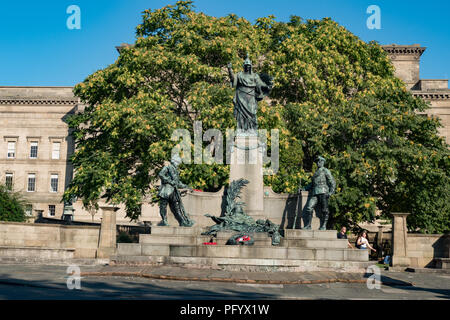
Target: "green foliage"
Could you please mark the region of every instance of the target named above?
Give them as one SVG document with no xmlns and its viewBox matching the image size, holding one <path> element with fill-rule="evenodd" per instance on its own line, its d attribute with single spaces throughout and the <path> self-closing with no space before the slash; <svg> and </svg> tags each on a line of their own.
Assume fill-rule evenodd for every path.
<svg viewBox="0 0 450 320">
<path fill-rule="evenodd" d="M 8 191 L 4 185 L 0 185 L 0 221 L 20 222 L 24 222 L 26 220 L 25 216 L 24 203 L 20 198 L 18 194 Z"/>
<path fill-rule="evenodd" d="M 323 155 L 338 183 L 337 194 L 330 199 L 333 222 L 340 224 L 374 220 L 376 207 L 385 215 L 399 211 L 412 213 L 408 219 L 409 227 L 413 230 L 419 229 L 423 232 L 442 232 L 449 229 L 450 219 L 450 171 L 448 146 L 437 135 L 438 119 L 418 115 L 415 111 L 424 111 L 429 107 L 423 100 L 413 97 L 393 74 L 393 69 L 384 51 L 375 43 L 365 43 L 329 19 L 301 24 L 292 20 L 291 25 L 296 25 L 294 34 L 289 26 L 283 26 L 284 32 L 289 35 L 278 47 L 271 58 L 276 62 L 269 67 L 269 71 L 278 80 L 272 96 L 286 106 L 283 116 L 292 135 L 302 142 L 303 166 L 307 171 L 314 172 L 313 161 L 317 155 Z"/>
<path fill-rule="evenodd" d="M 143 21 L 136 29 L 135 45 L 123 49 L 117 62 L 93 74 L 73 90 L 88 106 L 84 112 L 69 119 L 78 145 L 73 160 L 76 172 L 75 177 L 65 195 L 67 199 L 73 195 L 82 198 L 86 207 L 94 206 L 102 194 L 114 203 L 126 203 L 128 216 L 133 219 L 139 216 L 139 205 L 151 191 L 149 186 L 157 181 L 157 174 L 176 142 L 169 140 L 174 128 L 185 128 L 193 134 L 193 121 L 203 121 L 203 130 L 234 128 L 233 105 L 226 64 L 231 61 L 234 70 L 239 70 L 248 51 L 256 72 L 263 72 L 274 76 L 274 87 L 270 98 L 259 103 L 258 120 L 261 129 L 280 129 L 280 170 L 276 175 L 266 176 L 263 180 L 277 192 L 296 192 L 299 185 L 308 183 L 315 168 L 313 159 L 322 154 L 338 183 L 337 194 L 330 199 L 332 223 L 349 225 L 374 220 L 376 207 L 386 214 L 396 211 L 411 211 L 408 221 L 410 228 L 424 232 L 441 232 L 449 229 L 450 213 L 450 155 L 448 147 L 437 135 L 439 120 L 415 113 L 426 111 L 428 106 L 424 101 L 411 95 L 400 80 L 394 77 L 393 67 L 383 49 L 376 42 L 366 43 L 329 18 L 305 21 L 295 16 L 288 22 L 278 22 L 271 16 L 258 19 L 254 24 L 233 14 L 218 18 L 195 12 L 191 1 L 179 1 L 174 5 L 143 12 Z M 207 191 L 216 190 L 228 183 L 229 166 L 184 164 L 180 176 L 193 187 Z"/>
<path fill-rule="evenodd" d="M 117 243 L 131 243 L 136 242 L 133 239 L 128 233 L 124 232 L 120 232 L 117 236 Z"/>
</svg>

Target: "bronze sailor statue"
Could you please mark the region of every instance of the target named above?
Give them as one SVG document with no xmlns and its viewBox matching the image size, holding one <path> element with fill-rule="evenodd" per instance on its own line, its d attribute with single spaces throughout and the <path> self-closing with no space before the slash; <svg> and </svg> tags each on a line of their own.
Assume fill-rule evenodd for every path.
<svg viewBox="0 0 450 320">
<path fill-rule="evenodd" d="M 178 155 L 174 155 L 171 160 L 170 164 L 166 166 L 160 171 L 159 176 L 161 180 L 161 186 L 158 194 L 160 198 L 159 204 L 160 208 L 161 222 L 157 225 L 162 226 L 168 226 L 167 215 L 167 205 L 169 205 L 175 217 L 178 221 L 180 226 L 185 227 L 190 227 L 194 225 L 194 221 L 190 219 L 190 218 L 184 207 L 181 199 L 182 193 L 179 189 L 188 189 L 192 190 L 190 187 L 182 183 L 179 178 L 178 167 L 181 163 L 181 159 Z"/>
</svg>

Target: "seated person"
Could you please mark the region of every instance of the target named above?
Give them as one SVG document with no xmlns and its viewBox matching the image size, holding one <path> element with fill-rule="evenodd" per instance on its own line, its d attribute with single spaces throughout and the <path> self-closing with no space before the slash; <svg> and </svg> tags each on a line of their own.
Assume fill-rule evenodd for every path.
<svg viewBox="0 0 450 320">
<path fill-rule="evenodd" d="M 340 231 L 337 235 L 338 240 L 339 239 L 348 239 L 346 233 L 346 231 L 347 231 L 345 226 L 343 226 Z M 348 247 L 353 249 L 353 247 L 349 242 L 348 240 L 347 241 Z"/>
<path fill-rule="evenodd" d="M 376 250 L 372 247 L 370 245 L 367 239 L 367 233 L 366 231 L 362 231 L 358 237 L 356 243 L 356 247 L 359 249 L 366 249 L 368 248 L 373 251 L 376 252 Z"/>
</svg>

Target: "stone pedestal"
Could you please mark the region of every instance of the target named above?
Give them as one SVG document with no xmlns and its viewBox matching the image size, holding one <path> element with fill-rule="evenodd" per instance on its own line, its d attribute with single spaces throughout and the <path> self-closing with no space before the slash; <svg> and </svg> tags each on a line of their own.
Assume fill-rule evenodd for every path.
<svg viewBox="0 0 450 320">
<path fill-rule="evenodd" d="M 249 181 L 248 185 L 242 189 L 241 198 L 239 201 L 245 202 L 244 211 L 256 220 L 265 218 L 264 209 L 263 170 L 263 158 L 264 146 L 258 143 L 258 138 L 255 134 L 250 136 L 237 136 L 234 143 L 231 151 L 230 168 L 230 182 L 243 178 Z"/>
<path fill-rule="evenodd" d="M 392 213 L 393 218 L 392 235 L 392 249 L 393 247 L 392 266 L 395 267 L 406 267 L 410 265 L 410 259 L 408 258 L 407 235 L 407 229 L 406 218 L 410 213 Z"/>
<path fill-rule="evenodd" d="M 105 205 L 100 207 L 102 213 L 102 217 L 100 233 L 99 246 L 97 253 L 97 258 L 109 258 L 116 253 L 116 213 L 119 209 L 118 207 L 111 205 Z"/>
</svg>

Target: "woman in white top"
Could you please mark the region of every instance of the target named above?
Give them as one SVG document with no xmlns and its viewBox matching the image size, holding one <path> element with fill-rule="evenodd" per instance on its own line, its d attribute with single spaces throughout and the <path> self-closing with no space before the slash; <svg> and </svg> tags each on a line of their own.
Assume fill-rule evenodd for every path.
<svg viewBox="0 0 450 320">
<path fill-rule="evenodd" d="M 366 231 L 362 231 L 364 232 L 361 232 L 358 238 L 356 243 L 356 247 L 360 249 L 365 249 L 369 248 L 369 249 L 374 251 L 375 252 L 377 251 L 372 247 L 370 245 L 367 239 L 367 235 Z"/>
</svg>

